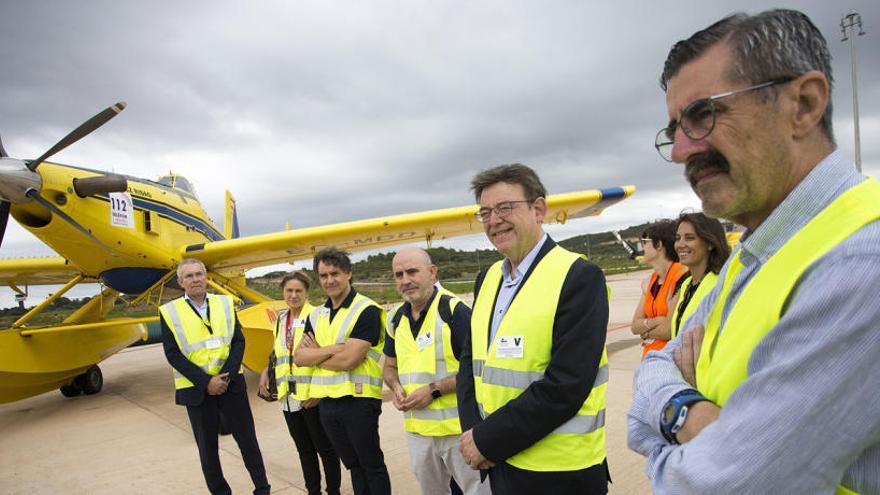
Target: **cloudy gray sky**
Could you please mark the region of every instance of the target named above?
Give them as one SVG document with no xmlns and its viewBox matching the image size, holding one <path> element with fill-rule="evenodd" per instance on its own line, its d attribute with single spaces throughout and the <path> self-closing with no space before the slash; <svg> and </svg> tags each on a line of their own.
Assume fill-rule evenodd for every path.
<svg viewBox="0 0 880 495">
<path fill-rule="evenodd" d="M 550 230 L 558 238 L 643 222 L 699 205 L 675 166 L 664 163 L 653 149 L 654 134 L 666 123 L 665 101 L 656 81 L 670 45 L 734 10 L 755 12 L 782 5 L 806 11 L 828 39 L 835 60 L 834 123 L 841 150 L 854 156 L 849 44 L 840 41 L 840 19 L 850 8 L 860 11 L 867 35 L 857 38 L 863 169 L 876 176 L 880 169 L 880 1 L 727 2 L 443 1 L 346 2 L 118 1 L 0 1 L 0 89 L 0 134 L 12 157 L 34 158 L 87 118 L 117 100 L 129 102 L 126 111 L 104 127 L 52 159 L 154 179 L 171 170 L 192 180 L 208 213 L 222 225 L 223 190 L 229 187 L 237 198 L 243 235 L 278 231 L 288 220 L 293 228 L 471 203 L 467 180 L 480 168 L 517 161 L 535 167 L 551 192 L 635 184 L 637 195 L 601 216 Z M 52 252 L 11 221 L 0 257 L 48 254 Z M 479 235 L 445 244 L 462 249 L 489 245 Z"/>
</svg>

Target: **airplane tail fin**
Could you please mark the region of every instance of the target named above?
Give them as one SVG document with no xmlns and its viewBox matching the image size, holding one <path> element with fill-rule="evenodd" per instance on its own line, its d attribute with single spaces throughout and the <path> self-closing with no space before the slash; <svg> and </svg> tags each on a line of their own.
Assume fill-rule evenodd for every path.
<svg viewBox="0 0 880 495">
<path fill-rule="evenodd" d="M 224 235 L 226 239 L 231 239 L 238 238 L 240 234 L 239 229 L 239 225 L 237 217 L 236 205 L 235 200 L 231 193 L 227 189 L 226 194 L 226 201 L 224 225 Z"/>
</svg>

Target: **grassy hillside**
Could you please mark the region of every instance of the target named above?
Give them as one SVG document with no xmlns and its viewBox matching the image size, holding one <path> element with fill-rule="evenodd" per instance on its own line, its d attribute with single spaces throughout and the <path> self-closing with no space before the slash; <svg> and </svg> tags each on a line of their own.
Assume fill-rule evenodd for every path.
<svg viewBox="0 0 880 495">
<path fill-rule="evenodd" d="M 466 251 L 447 248 L 433 248 L 428 250 L 438 267 L 438 276 L 446 288 L 456 293 L 467 293 L 473 291 L 473 281 L 478 273 L 500 259 L 500 255 L 494 250 L 480 250 Z M 629 259 L 628 254 L 616 240 L 611 232 L 575 236 L 559 243 L 567 249 L 583 254 L 609 274 L 640 269 L 640 265 Z M 391 273 L 391 262 L 395 252 L 370 255 L 364 260 L 355 263 L 353 267 L 355 285 L 359 291 L 383 304 L 399 300 Z M 75 299 L 60 297 L 29 323 L 33 325 L 57 324 L 61 322 L 77 308 L 86 302 L 89 298 Z M 282 294 L 278 285 L 286 272 L 279 271 L 248 279 L 248 286 L 274 299 L 280 299 Z M 156 314 L 156 308 L 149 306 L 128 307 L 119 300 L 109 316 L 139 317 Z M 16 308 L 0 309 L 0 328 L 7 328 L 26 311 Z M 647 224 L 642 224 L 620 231 L 623 238 L 636 241 Z M 318 285 L 314 273 L 310 273 L 315 283 L 310 292 L 309 299 L 314 303 L 321 303 L 325 299 Z M 172 289 L 168 292 L 174 296 L 180 292 Z"/>
</svg>

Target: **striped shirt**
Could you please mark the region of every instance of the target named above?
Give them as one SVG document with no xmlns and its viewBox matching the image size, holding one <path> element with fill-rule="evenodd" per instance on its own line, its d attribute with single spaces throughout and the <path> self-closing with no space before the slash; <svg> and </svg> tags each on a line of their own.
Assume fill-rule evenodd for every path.
<svg viewBox="0 0 880 495">
<path fill-rule="evenodd" d="M 638 370 L 633 385 L 633 401 L 628 416 L 628 445 L 648 458 L 646 469 L 656 493 L 833 493 L 840 482 L 862 494 L 880 494 L 880 358 L 880 222 L 873 222 L 852 235 L 813 265 L 794 288 L 786 310 L 776 326 L 757 344 L 748 362 L 748 377 L 727 400 L 719 418 L 686 445 L 669 445 L 659 432 L 661 411 L 674 393 L 690 387 L 682 378 L 672 358 L 680 339 L 673 340 L 663 351 L 648 354 Z M 832 201 L 864 179 L 838 150 L 821 161 L 756 230 L 746 233 L 740 246 L 743 268 L 736 278 L 722 312 L 722 325 L 746 284 L 781 246 Z M 682 328 L 703 323 L 718 297 L 717 285 Z M 724 280 L 727 265 L 717 279 Z"/>
</svg>

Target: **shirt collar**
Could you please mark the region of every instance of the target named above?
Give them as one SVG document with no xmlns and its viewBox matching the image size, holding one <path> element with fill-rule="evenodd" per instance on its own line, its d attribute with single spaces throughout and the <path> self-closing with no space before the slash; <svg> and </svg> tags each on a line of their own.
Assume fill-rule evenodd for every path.
<svg viewBox="0 0 880 495">
<path fill-rule="evenodd" d="M 744 232 L 741 248 L 745 256 L 744 263 L 750 256 L 763 263 L 773 255 L 811 219 L 832 202 L 846 187 L 857 173 L 853 166 L 839 150 L 835 150 L 821 161 L 789 194 L 757 229 Z"/>
<path fill-rule="evenodd" d="M 184 298 L 195 306 L 199 308 L 204 308 L 207 306 L 208 302 L 208 294 L 205 295 L 204 303 L 203 301 L 202 305 L 198 304 L 185 293 L 184 294 Z"/>
<path fill-rule="evenodd" d="M 438 293 L 438 289 L 434 286 L 432 294 L 420 314 L 420 321 L 427 312 L 427 311 L 431 306 L 434 300 Z M 411 320 L 413 319 L 412 314 L 412 305 L 408 302 L 404 302 L 402 306 L 403 315 L 407 316 Z"/>
<path fill-rule="evenodd" d="M 508 282 L 518 282 L 529 270 L 541 248 L 548 239 L 548 236 L 545 232 L 541 238 L 527 255 L 522 260 L 517 266 L 514 274 L 511 273 L 511 264 L 508 258 L 505 258 L 502 264 L 502 270 L 503 278 Z"/>
<path fill-rule="evenodd" d="M 339 309 L 344 308 L 348 308 L 352 303 L 354 298 L 357 293 L 354 287 L 352 286 L 348 295 L 342 302 Z M 328 297 L 323 305 L 328 308 L 333 309 L 332 300 Z"/>
</svg>

